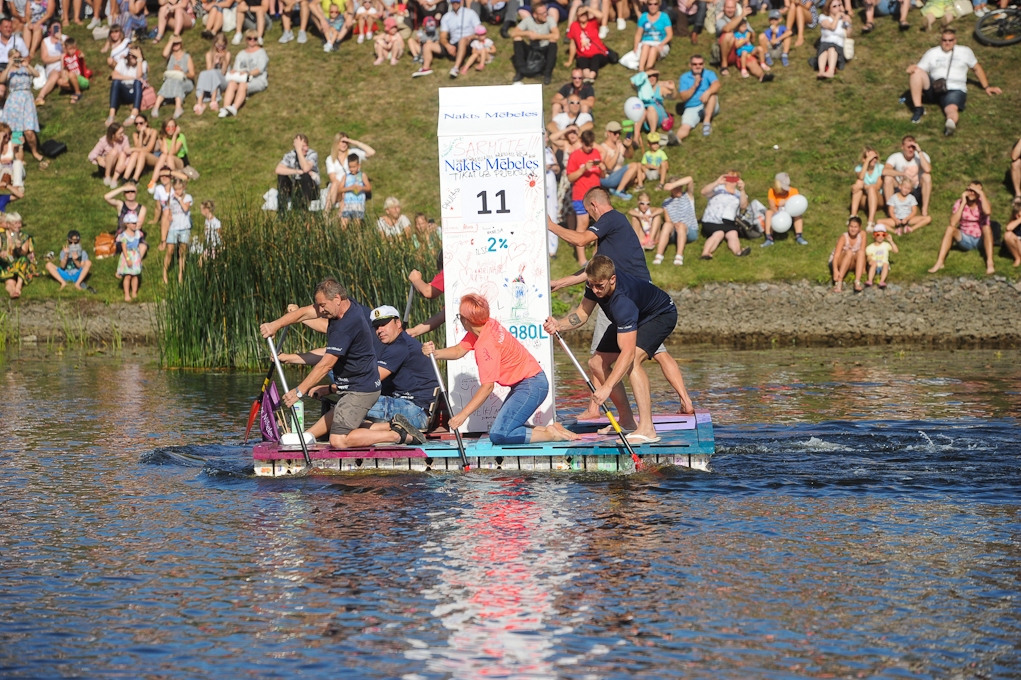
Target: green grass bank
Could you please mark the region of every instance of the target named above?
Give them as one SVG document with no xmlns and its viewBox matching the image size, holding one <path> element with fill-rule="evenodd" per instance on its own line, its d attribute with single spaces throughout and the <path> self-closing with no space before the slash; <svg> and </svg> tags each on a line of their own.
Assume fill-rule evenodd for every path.
<svg viewBox="0 0 1021 680">
<path fill-rule="evenodd" d="M 1002 184 L 1010 146 L 1021 131 L 1021 47 L 996 49 L 979 46 L 970 35 L 973 21 L 956 21 L 961 43 L 972 47 L 1002 96 L 990 98 L 973 86 L 957 135 L 943 138 L 941 113 L 931 107 L 921 125 L 911 125 L 909 111 L 897 100 L 907 87 L 905 68 L 939 40 L 934 33 L 898 32 L 894 22 L 883 18 L 874 34 L 855 36 L 857 56 L 833 82 L 817 82 L 806 61 L 815 51 L 808 45 L 793 51 L 790 68 L 775 67 L 776 82 L 764 85 L 732 75 L 724 81 L 721 112 L 708 139 L 698 135 L 667 151 L 674 172 L 693 175 L 701 186 L 732 166 L 742 170 L 750 196 L 763 200 L 775 172 L 786 171 L 811 203 L 806 219 L 807 248 L 785 241 L 738 260 L 722 252 L 710 263 L 696 258 L 701 245 L 689 245 L 684 267 L 667 264 L 654 268 L 655 283 L 672 290 L 708 282 L 825 281 L 827 256 L 845 223 L 853 168 L 863 145 L 875 146 L 883 158 L 895 150 L 902 135 L 913 132 L 934 163 L 933 225 L 900 240 L 890 281 L 902 283 L 926 280 L 953 202 L 973 177 L 985 181 L 997 220 L 1005 221 L 1011 195 Z M 510 42 L 497 39 L 498 57 L 488 70 L 451 81 L 443 71 L 426 78 L 410 79 L 413 66 L 407 56 L 398 67 L 373 66 L 370 46 L 347 42 L 334 54 L 323 54 L 316 39 L 305 45 L 278 45 L 279 23 L 266 39 L 270 60 L 268 91 L 253 97 L 236 118 L 218 119 L 209 113 L 195 117 L 190 97 L 180 124 L 188 138 L 192 162 L 202 176 L 188 187 L 195 200 L 215 199 L 224 218 L 241 196 L 248 205 L 261 205 L 261 195 L 276 184 L 273 170 L 298 131 L 306 133 L 324 161 L 335 133 L 342 130 L 374 147 L 379 153 L 364 166 L 374 185 L 373 209 L 379 211 L 386 195 L 399 196 L 407 212 L 438 213 L 436 118 L 439 86 L 508 84 L 511 79 Z M 108 106 L 107 68 L 96 43 L 80 26 L 66 29 L 78 38 L 97 77 L 80 104 L 70 105 L 66 96 L 52 95 L 39 112 L 43 138 L 66 141 L 70 151 L 41 171 L 30 158 L 27 197 L 13 207 L 24 215 L 39 254 L 59 249 L 69 228 L 80 229 L 90 250 L 95 234 L 115 227 L 115 213 L 102 199 L 106 189 L 85 157 L 102 133 Z M 632 93 L 626 69 L 608 66 L 597 83 L 596 127 L 622 117 L 622 101 Z M 670 55 L 658 65 L 665 78 L 676 79 L 694 52 L 708 54 L 711 36 L 704 35 L 697 48 L 679 36 Z M 121 300 L 115 257 L 95 263 L 91 281 L 102 301 Z M 156 249 L 145 262 L 140 300 L 161 299 L 169 293 L 160 281 Z M 985 276 L 978 254 L 954 254 L 948 259 L 945 276 Z M 41 277 L 26 287 L 23 298 L 69 298 L 81 295 Z M 209 43 L 194 30 L 184 32 L 185 45 L 200 68 Z M 620 52 L 628 51 L 635 24 L 622 33 L 612 28 L 607 42 Z M 156 45 L 142 46 L 156 82 L 164 62 Z M 574 270 L 572 256 L 565 246 L 554 264 L 555 277 Z M 553 84 L 545 89 L 548 97 L 568 78 L 562 49 Z M 311 286 L 316 274 L 299 269 L 286 274 Z M 1008 260 L 997 258 L 997 274 L 1017 278 Z M 226 218 L 225 232 L 243 232 L 247 224 Z M 356 288 L 380 272 L 358 271 Z M 316 251 L 320 244 L 303 240 L 296 248 Z M 751 23 L 761 31 L 766 19 L 759 14 Z M 197 235 L 202 231 L 197 205 L 194 214 Z M 141 200 L 152 210 L 152 198 L 142 193 Z M 651 192 L 656 203 L 665 195 Z"/>
</svg>

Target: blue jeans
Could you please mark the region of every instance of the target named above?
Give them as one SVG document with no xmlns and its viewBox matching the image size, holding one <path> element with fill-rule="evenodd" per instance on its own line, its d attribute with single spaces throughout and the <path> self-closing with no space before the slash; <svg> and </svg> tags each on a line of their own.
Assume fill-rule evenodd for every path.
<svg viewBox="0 0 1021 680">
<path fill-rule="evenodd" d="M 495 444 L 518 444 L 529 443 L 531 438 L 531 430 L 525 426 L 526 421 L 530 418 L 545 399 L 549 391 L 548 381 L 544 373 L 540 372 L 535 376 L 525 379 L 513 386 L 490 429 L 490 441 Z"/>
<path fill-rule="evenodd" d="M 140 109 L 143 90 L 143 85 L 142 81 L 129 81 L 115 80 L 111 83 L 110 102 L 110 108 L 117 110 L 121 104 L 131 103 L 134 109 Z"/>
<path fill-rule="evenodd" d="M 419 407 L 412 401 L 388 396 L 380 396 L 367 414 L 367 418 L 383 421 L 391 421 L 397 413 L 404 415 L 413 426 L 421 430 L 427 428 L 427 415 L 423 409 Z"/>
</svg>

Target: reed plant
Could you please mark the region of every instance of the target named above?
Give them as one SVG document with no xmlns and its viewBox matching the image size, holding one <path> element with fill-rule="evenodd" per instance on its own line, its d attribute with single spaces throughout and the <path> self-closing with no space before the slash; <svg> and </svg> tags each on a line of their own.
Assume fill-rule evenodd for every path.
<svg viewBox="0 0 1021 680">
<path fill-rule="evenodd" d="M 182 285 L 171 281 L 154 315 L 162 365 L 170 367 L 213 367 L 254 368 L 266 366 L 268 348 L 259 333 L 259 325 L 284 315 L 288 304 L 309 305 L 317 282 L 331 276 L 346 286 L 351 297 L 369 308 L 387 303 L 403 310 L 409 288 L 408 273 L 415 268 L 428 275 L 436 271 L 437 244 L 422 243 L 410 237 L 387 238 L 376 229 L 376 217 L 367 213 L 364 223 L 343 228 L 332 216 L 306 212 L 263 212 L 238 203 L 223 220 L 223 246 L 199 268 L 196 258 L 190 260 Z M 294 327 L 288 337 L 286 351 L 304 351 L 323 345 L 323 336 L 303 327 Z M 416 298 L 412 321 L 423 321 L 439 309 L 439 302 Z"/>
</svg>

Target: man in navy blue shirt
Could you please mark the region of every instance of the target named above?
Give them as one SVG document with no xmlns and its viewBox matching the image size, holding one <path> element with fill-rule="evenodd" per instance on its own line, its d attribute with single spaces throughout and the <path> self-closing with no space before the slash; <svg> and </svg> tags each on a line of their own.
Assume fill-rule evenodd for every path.
<svg viewBox="0 0 1021 680">
<path fill-rule="evenodd" d="M 382 381 L 381 395 L 374 406 L 367 412 L 371 420 L 391 421 L 399 414 L 406 418 L 417 430 L 423 430 L 427 427 L 428 413 L 438 384 L 429 357 L 423 354 L 421 344 L 404 330 L 398 309 L 385 304 L 373 310 L 370 315 L 371 325 L 379 341 L 378 373 Z M 377 428 L 385 423 L 378 423 L 372 426 Z"/>
<path fill-rule="evenodd" d="M 587 285 L 583 302 L 562 319 L 548 318 L 543 327 L 549 333 L 571 330 L 583 326 L 597 304 L 610 320 L 610 326 L 599 340 L 591 366 L 600 386 L 593 395 L 592 400 L 597 408 L 609 397 L 617 408 L 621 427 L 634 431 L 627 438 L 637 444 L 659 441 L 652 420 L 650 383 L 642 364 L 651 357 L 675 328 L 677 320 L 677 312 L 672 297 L 648 281 L 617 271 L 612 260 L 606 256 L 596 255 L 589 262 L 585 270 Z M 641 422 L 636 422 L 621 379 L 629 375 Z"/>
<path fill-rule="evenodd" d="M 373 430 L 364 426 L 367 413 L 375 404 L 381 394 L 381 383 L 374 337 L 366 310 L 348 297 L 346 289 L 334 279 L 325 279 L 315 289 L 314 304 L 288 313 L 279 319 L 261 325 L 260 332 L 264 338 L 272 337 L 279 329 L 291 324 L 305 322 L 309 327 L 327 334 L 327 345 L 321 359 L 315 354 L 314 365 L 308 376 L 281 398 L 289 407 L 305 396 L 316 398 L 332 391 L 340 396 L 335 407 L 308 431 L 319 437 L 329 428 L 331 448 L 360 447 L 383 443 L 424 443 L 425 437 L 402 417 L 395 416 L 388 430 Z M 332 369 L 334 377 L 333 384 L 316 386 Z M 302 357 L 301 363 L 313 363 Z"/>
</svg>

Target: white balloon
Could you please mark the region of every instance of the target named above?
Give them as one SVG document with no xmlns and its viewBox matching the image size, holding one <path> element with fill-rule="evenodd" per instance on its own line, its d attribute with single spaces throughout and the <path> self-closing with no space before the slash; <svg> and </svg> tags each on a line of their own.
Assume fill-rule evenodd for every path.
<svg viewBox="0 0 1021 680">
<path fill-rule="evenodd" d="M 798 194 L 788 199 L 784 206 L 788 214 L 793 217 L 798 217 L 804 214 L 808 208 L 808 200 L 804 195 Z"/>
<path fill-rule="evenodd" d="M 777 212 L 772 216 L 771 225 L 771 230 L 776 233 L 785 233 L 791 228 L 793 220 L 790 214 L 781 210 Z"/>
<path fill-rule="evenodd" d="M 641 100 L 637 97 L 632 96 L 627 99 L 624 104 L 624 113 L 627 118 L 633 122 L 637 122 L 643 119 L 645 115 L 645 107 Z"/>
</svg>

